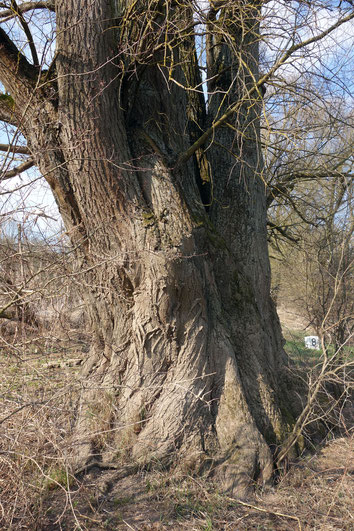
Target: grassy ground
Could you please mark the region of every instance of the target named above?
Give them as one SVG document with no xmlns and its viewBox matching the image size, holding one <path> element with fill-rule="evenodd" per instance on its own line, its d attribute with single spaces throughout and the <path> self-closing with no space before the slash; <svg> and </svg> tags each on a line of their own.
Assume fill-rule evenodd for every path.
<svg viewBox="0 0 354 531">
<path fill-rule="evenodd" d="M 94 468 L 84 477 L 74 477 L 71 472 L 70 453 L 70 438 L 74 407 L 80 388 L 79 365 L 84 343 L 57 338 L 46 338 L 44 330 L 41 337 L 3 343 L 0 352 L 0 393 L 3 405 L 0 414 L 0 528 L 15 530 L 86 530 L 115 529 L 228 530 L 248 529 L 281 530 L 354 530 L 353 480 L 354 444 L 350 432 L 319 446 L 314 454 L 305 456 L 279 478 L 278 484 L 255 492 L 254 497 L 246 503 L 220 494 L 217 485 L 207 478 L 191 477 L 178 471 L 142 470 L 131 476 L 120 478 L 115 470 L 105 471 Z M 301 364 L 311 365 L 320 357 L 320 352 L 304 349 L 302 333 L 287 335 L 287 351 Z"/>
<path fill-rule="evenodd" d="M 293 361 L 299 366 L 312 367 L 321 361 L 322 350 L 312 349 L 306 348 L 304 338 L 309 335 L 314 335 L 314 334 L 300 330 L 294 330 L 284 329 L 283 334 L 286 341 L 284 348 Z M 344 357 L 353 360 L 354 358 L 354 348 L 351 346 L 345 346 L 340 350 Z M 330 356 L 334 354 L 334 349 L 333 345 L 327 345 L 328 355 Z"/>
<path fill-rule="evenodd" d="M 313 366 L 320 358 L 321 350 L 309 349 L 305 347 L 304 338 L 305 336 L 303 332 L 297 331 L 290 331 L 285 334 L 286 343 L 284 347 L 289 356 L 298 364 L 304 364 L 308 366 Z"/>
</svg>

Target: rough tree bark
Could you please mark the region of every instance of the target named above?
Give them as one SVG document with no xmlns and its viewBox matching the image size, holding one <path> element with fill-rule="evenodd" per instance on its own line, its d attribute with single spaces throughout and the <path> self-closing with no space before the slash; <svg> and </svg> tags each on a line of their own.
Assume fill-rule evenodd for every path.
<svg viewBox="0 0 354 531">
<path fill-rule="evenodd" d="M 193 19 L 189 7 L 156 1 L 142 2 L 140 10 L 131 2 L 64 0 L 56 2 L 57 43 L 55 67 L 44 75 L 21 55 L 1 29 L 0 37 L 0 78 L 13 99 L 8 102 L 7 118 L 19 127 L 38 166 L 53 190 L 69 236 L 77 250 L 94 341 L 84 366 L 85 384 L 77 411 L 76 447 L 80 463 L 99 458 L 104 462 L 129 458 L 142 463 L 184 461 L 192 470 L 213 469 L 223 481 L 224 488 L 243 494 L 253 480 L 267 480 L 272 476 L 274 455 L 292 426 L 296 413 L 296 400 L 287 375 L 280 326 L 270 295 L 270 271 L 267 252 L 265 195 L 259 137 L 260 92 L 257 88 L 258 28 L 258 2 L 221 2 L 217 12 L 210 8 L 208 51 L 209 100 L 207 109 L 202 94 L 192 90 L 200 81 L 193 36 Z"/>
</svg>

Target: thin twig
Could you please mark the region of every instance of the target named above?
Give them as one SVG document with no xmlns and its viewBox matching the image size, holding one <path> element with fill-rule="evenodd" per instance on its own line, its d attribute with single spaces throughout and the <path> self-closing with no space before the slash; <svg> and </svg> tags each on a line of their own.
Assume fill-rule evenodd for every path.
<svg viewBox="0 0 354 531">
<path fill-rule="evenodd" d="M 281 517 L 291 519 L 297 521 L 299 529 L 299 531 L 302 531 L 302 528 L 300 520 L 298 517 L 282 513 L 267 509 L 261 508 L 257 506 L 250 504 L 234 498 L 228 498 L 228 499 L 246 507 L 248 507 L 258 511 L 275 515 Z"/>
</svg>

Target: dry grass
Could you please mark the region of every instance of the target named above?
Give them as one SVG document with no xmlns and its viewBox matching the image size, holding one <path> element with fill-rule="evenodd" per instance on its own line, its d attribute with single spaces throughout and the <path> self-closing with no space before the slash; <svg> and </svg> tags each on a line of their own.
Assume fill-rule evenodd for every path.
<svg viewBox="0 0 354 531">
<path fill-rule="evenodd" d="M 354 442 L 349 433 L 340 439 L 329 441 L 314 455 L 305 457 L 294 465 L 275 487 L 255 492 L 254 498 L 247 503 L 236 500 L 221 494 L 217 485 L 207 478 L 197 478 L 186 475 L 177 470 L 174 474 L 162 470 L 144 471 L 122 479 L 117 476 L 117 471 L 94 468 L 85 476 L 77 478 L 71 474 L 70 441 L 75 403 L 81 386 L 76 361 L 82 354 L 82 342 L 67 340 L 65 335 L 55 337 L 41 329 L 36 337 L 19 331 L 9 339 L 2 338 L 0 357 L 2 411 L 0 418 L 0 528 L 15 530 L 78 530 L 123 529 L 146 530 L 150 529 L 195 530 L 238 530 L 246 529 L 283 530 L 349 530 L 354 528 L 353 481 Z M 71 365 L 67 359 L 75 360 Z"/>
<path fill-rule="evenodd" d="M 31 338 L 20 333 L 17 339 L 12 336 L 7 342 L 3 336 L 0 358 L 0 369 L 1 373 L 0 392 L 2 405 L 0 420 L 1 437 L 0 442 L 0 505 L 2 529 L 35 529 L 41 518 L 43 496 L 54 486 L 67 486 L 70 473 L 68 454 L 68 439 L 70 435 L 74 406 L 78 391 L 78 383 L 75 379 L 76 366 L 68 367 L 63 361 L 67 359 L 68 347 L 52 338 L 51 342 L 34 336 Z M 78 352 L 71 352 L 69 357 L 73 357 Z"/>
<path fill-rule="evenodd" d="M 114 471 L 104 473 L 94 470 L 87 475 L 80 486 L 71 493 L 71 504 L 59 519 L 62 529 L 89 529 L 178 530 L 249 530 L 253 529 L 274 530 L 353 530 L 353 471 L 348 465 L 353 454 L 353 439 L 346 438 L 329 442 L 316 456 L 309 457 L 299 462 L 281 480 L 278 486 L 255 494 L 254 498 L 247 503 L 233 499 L 219 493 L 216 485 L 206 478 L 197 478 L 165 472 L 143 472 L 117 481 Z M 47 516 L 42 522 L 42 529 L 59 529 L 58 516 L 66 500 L 64 493 L 57 490 L 46 497 Z"/>
</svg>

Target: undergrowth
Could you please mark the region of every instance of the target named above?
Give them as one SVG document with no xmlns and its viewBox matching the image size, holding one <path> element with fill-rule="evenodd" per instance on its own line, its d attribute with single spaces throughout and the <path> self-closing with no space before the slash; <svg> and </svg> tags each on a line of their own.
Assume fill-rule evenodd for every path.
<svg viewBox="0 0 354 531">
<path fill-rule="evenodd" d="M 74 412 L 81 386 L 78 361 L 82 355 L 82 342 L 39 338 L 35 341 L 22 337 L 21 341 L 3 342 L 0 354 L 1 385 L 0 390 L 3 405 L 0 421 L 2 435 L 0 439 L 0 505 L 1 529 L 33 529 L 44 530 L 67 529 L 170 529 L 211 530 L 215 529 L 324 530 L 340 529 L 348 531 L 354 527 L 352 494 L 353 484 L 351 464 L 354 456 L 353 438 L 348 430 L 346 436 L 318 447 L 317 452 L 304 456 L 279 478 L 278 484 L 261 489 L 257 485 L 253 499 L 246 502 L 231 498 L 219 492 L 217 484 L 209 477 L 193 477 L 180 471 L 146 470 L 127 478 L 116 479 L 116 471 L 93 470 L 78 479 L 72 472 L 70 436 L 73 426 Z M 303 348 L 303 338 L 299 335 L 287 340 L 287 349 L 294 347 L 293 356 L 299 355 L 302 363 L 310 366 L 322 353 Z"/>
</svg>

